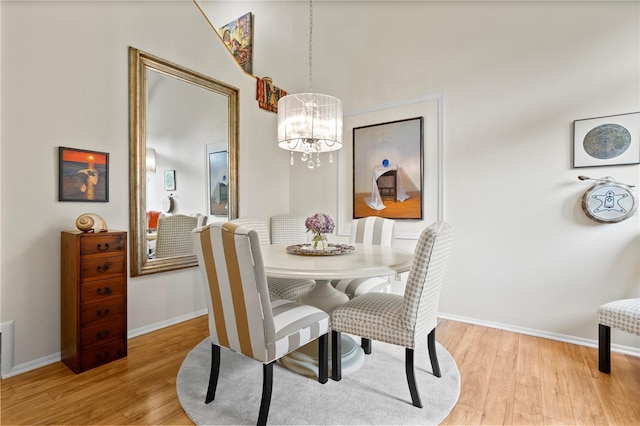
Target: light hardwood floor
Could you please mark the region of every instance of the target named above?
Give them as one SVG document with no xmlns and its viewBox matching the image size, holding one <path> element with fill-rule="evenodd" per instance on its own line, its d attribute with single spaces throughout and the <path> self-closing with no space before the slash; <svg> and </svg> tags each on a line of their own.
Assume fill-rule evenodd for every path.
<svg viewBox="0 0 640 426">
<path fill-rule="evenodd" d="M 640 425 L 640 358 L 612 353 L 612 374 L 601 374 L 597 368 L 597 349 L 589 348 L 453 321 L 441 320 L 437 330 L 437 339 L 455 358 L 461 374 L 461 392 L 459 401 L 443 424 L 449 425 L 504 424 L 555 424 Z M 1 381 L 1 425 L 36 424 L 100 424 L 173 425 L 192 424 L 179 405 L 175 389 L 177 372 L 186 354 L 208 334 L 206 315 L 192 320 L 129 340 L 129 357 L 78 375 L 74 374 L 61 362 Z"/>
</svg>

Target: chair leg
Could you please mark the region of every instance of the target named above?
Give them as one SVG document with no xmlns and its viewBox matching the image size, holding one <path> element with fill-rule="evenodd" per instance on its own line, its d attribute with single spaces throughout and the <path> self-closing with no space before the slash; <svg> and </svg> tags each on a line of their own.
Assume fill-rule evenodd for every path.
<svg viewBox="0 0 640 426">
<path fill-rule="evenodd" d="M 205 401 L 206 405 L 207 404 L 214 400 L 216 391 L 218 378 L 219 374 L 220 360 L 220 346 L 212 344 L 212 353 L 210 373 L 209 383 Z"/>
<path fill-rule="evenodd" d="M 371 354 L 372 346 L 371 339 L 369 339 L 362 337 L 361 340 L 361 346 L 363 349 L 365 354 L 367 355 Z"/>
<path fill-rule="evenodd" d="M 415 377 L 414 364 L 414 350 L 410 348 L 405 348 L 405 367 L 407 379 L 412 400 L 413 405 L 419 408 L 423 407 L 420 399 L 419 392 L 417 388 Z"/>
<path fill-rule="evenodd" d="M 601 372 L 606 373 L 610 373 L 610 366 L 611 362 L 610 351 L 610 327 L 599 323 L 599 348 L 598 357 L 599 361 L 598 365 Z"/>
<path fill-rule="evenodd" d="M 272 392 L 273 378 L 273 367 L 274 361 L 267 364 L 263 364 L 263 386 L 261 402 L 258 419 L 257 426 L 266 425 L 269 411 Z"/>
<path fill-rule="evenodd" d="M 319 337 L 318 342 L 319 351 L 318 356 L 319 360 L 318 381 L 323 384 L 328 381 L 328 333 Z"/>
<path fill-rule="evenodd" d="M 341 381 L 341 333 L 336 331 L 332 330 L 332 379 L 335 381 Z"/>
<path fill-rule="evenodd" d="M 428 334 L 428 350 L 432 368 L 433 375 L 437 377 L 441 377 L 441 373 L 437 357 L 436 348 L 436 338 L 435 336 L 436 330 L 435 328 Z"/>
</svg>

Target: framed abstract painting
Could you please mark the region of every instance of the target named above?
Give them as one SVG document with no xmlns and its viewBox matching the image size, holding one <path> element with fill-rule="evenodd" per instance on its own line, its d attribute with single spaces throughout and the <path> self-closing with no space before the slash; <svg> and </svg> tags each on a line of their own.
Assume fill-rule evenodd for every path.
<svg viewBox="0 0 640 426">
<path fill-rule="evenodd" d="M 253 39 L 253 15 L 249 12 L 237 19 L 219 28 L 218 33 L 229 50 L 243 70 L 252 75 L 252 61 Z"/>
<path fill-rule="evenodd" d="M 574 120 L 573 163 L 573 168 L 618 165 L 640 164 L 640 112 L 625 114 Z"/>
<path fill-rule="evenodd" d="M 423 116 L 353 128 L 353 218 L 373 216 L 395 219 L 423 219 Z"/>
<path fill-rule="evenodd" d="M 165 170 L 164 173 L 164 189 L 167 191 L 175 191 L 176 189 L 176 177 L 175 170 Z"/>
</svg>

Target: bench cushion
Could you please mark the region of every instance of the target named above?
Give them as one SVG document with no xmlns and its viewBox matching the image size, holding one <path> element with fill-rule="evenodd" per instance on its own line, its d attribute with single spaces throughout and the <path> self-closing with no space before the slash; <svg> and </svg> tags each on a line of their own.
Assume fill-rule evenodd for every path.
<svg viewBox="0 0 640 426">
<path fill-rule="evenodd" d="M 631 298 L 610 302 L 599 307 L 597 311 L 598 323 L 636 335 L 640 335 L 640 298 Z"/>
</svg>

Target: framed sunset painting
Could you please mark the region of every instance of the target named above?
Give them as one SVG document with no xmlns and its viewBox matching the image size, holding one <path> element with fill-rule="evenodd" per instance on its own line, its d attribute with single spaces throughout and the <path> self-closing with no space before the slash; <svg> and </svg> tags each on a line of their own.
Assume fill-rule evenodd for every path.
<svg viewBox="0 0 640 426">
<path fill-rule="evenodd" d="M 109 202 L 108 171 L 109 153 L 93 151 L 72 148 L 59 147 L 59 201 Z"/>
</svg>

